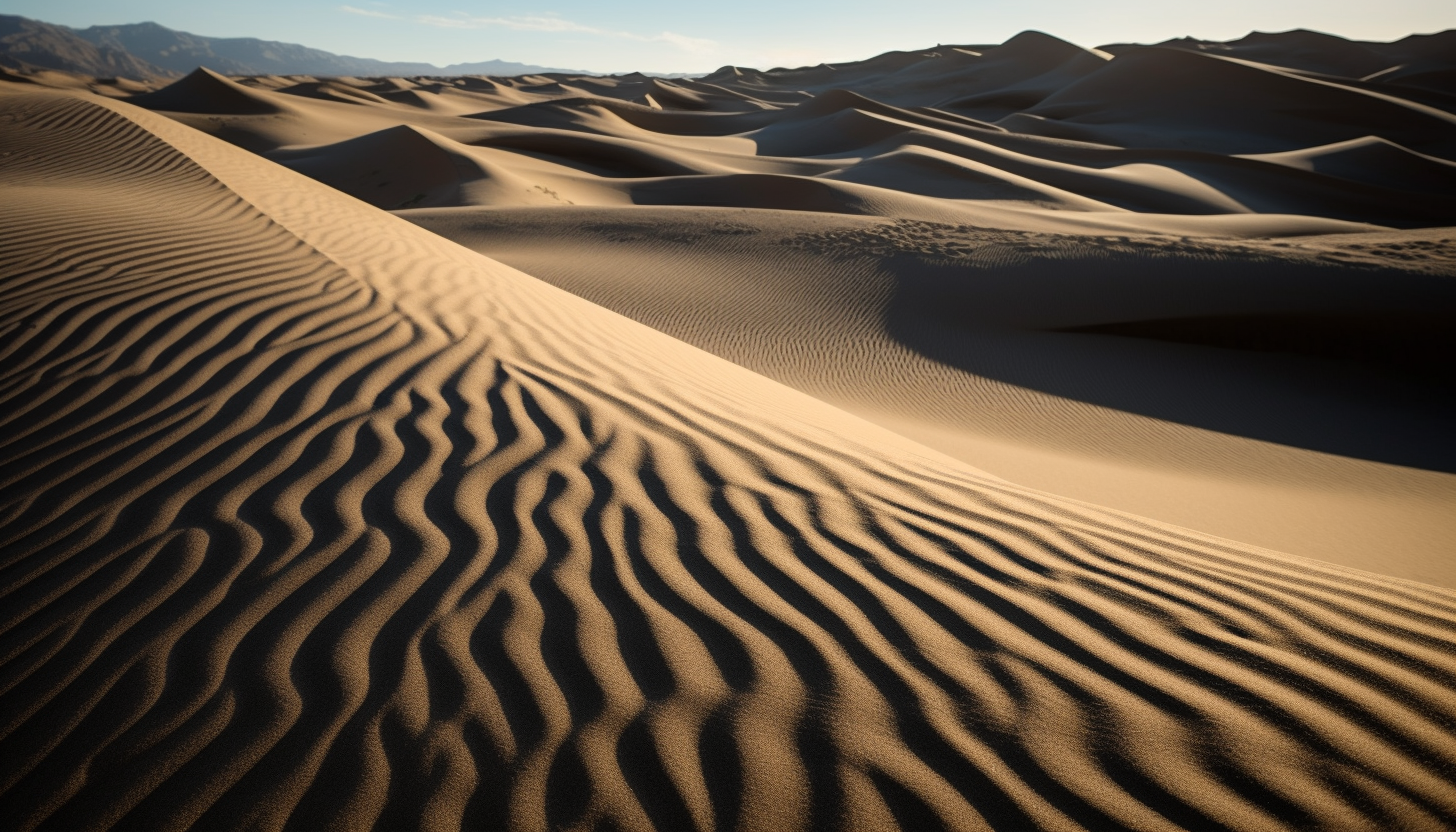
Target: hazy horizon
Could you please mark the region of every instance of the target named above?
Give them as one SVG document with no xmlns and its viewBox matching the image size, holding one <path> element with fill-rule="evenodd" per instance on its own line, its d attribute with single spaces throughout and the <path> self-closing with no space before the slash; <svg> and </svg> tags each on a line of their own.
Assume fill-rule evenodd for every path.
<svg viewBox="0 0 1456 832">
<path fill-rule="evenodd" d="M 1412 0 L 1343 9 L 1312 1 L 1263 3 L 1246 0 L 1210 5 L 1172 7 L 1146 0 L 1119 0 L 1090 6 L 1063 0 L 1045 0 L 1008 7 L 923 0 L 910 6 L 853 1 L 833 4 L 817 1 L 789 7 L 751 0 L 725 8 L 647 2 L 618 7 L 567 0 L 548 10 L 519 14 L 499 4 L 429 0 L 407 6 L 362 0 L 353 3 L 263 0 L 239 8 L 161 0 L 117 4 L 83 0 L 11 0 L 3 11 L 75 28 L 148 22 L 206 37 L 249 37 L 294 43 L 344 55 L 388 61 L 426 62 L 440 66 L 496 59 L 530 64 L 598 71 L 707 72 L 727 64 L 765 68 L 855 60 L 897 49 L 911 49 L 942 43 L 997 43 L 1030 28 L 1088 47 L 1117 42 L 1155 42 L 1183 36 L 1226 41 L 1256 31 L 1314 30 L 1355 40 L 1387 41 L 1456 26 L 1452 13 L 1435 2 Z"/>
</svg>

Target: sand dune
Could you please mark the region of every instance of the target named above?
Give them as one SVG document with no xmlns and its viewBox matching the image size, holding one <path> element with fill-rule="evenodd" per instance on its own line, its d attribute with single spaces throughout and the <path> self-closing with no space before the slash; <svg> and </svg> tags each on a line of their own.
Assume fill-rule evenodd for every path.
<svg viewBox="0 0 1456 832">
<path fill-rule="evenodd" d="M 658 193 L 687 190 L 674 204 L 819 210 L 1033 229 L 1073 221 L 1094 225 L 1097 214 L 1133 210 L 1144 230 L 1176 230 L 1161 215 L 1289 214 L 1404 228 L 1450 225 L 1456 218 L 1456 203 L 1442 183 L 1456 175 L 1456 117 L 1441 109 L 1330 79 L 1304 77 L 1270 65 L 1170 48 L 1142 48 L 1111 57 L 1030 33 L 975 57 L 963 51 L 895 56 L 899 65 L 801 70 L 690 82 L 643 78 L 522 79 L 397 85 L 302 82 L 271 89 L 253 88 L 202 71 L 134 101 L 286 163 L 301 156 L 332 157 L 338 169 L 358 158 L 354 140 L 406 124 L 464 145 L 455 155 L 471 157 L 470 148 L 508 151 L 507 168 L 525 164 L 539 170 L 540 185 L 573 204 L 664 203 Z M 446 204 L 512 205 L 535 185 L 511 183 L 514 199 L 500 189 L 457 190 Z M 763 173 L 862 183 L 880 190 L 867 198 L 833 184 L 809 185 L 763 178 Z M 1014 107 L 985 108 L 961 93 L 982 87 L 992 95 L 1022 96 Z M 1057 210 L 1056 218 L 994 219 L 1008 206 Z M 1027 98 L 1007 66 L 1037 73 L 1042 92 Z M 907 209 L 903 193 L 935 196 L 934 206 Z M 441 187 L 422 171 L 423 179 L 403 199 Z M 722 188 L 678 177 L 729 175 Z M 1077 73 L 1046 72 L 1070 62 L 1084 68 Z M 483 178 L 466 164 L 459 182 Z M 366 173 L 380 166 L 360 160 Z"/>
<path fill-rule="evenodd" d="M 1087 50 L 1037 32 L 1001 44 L 891 53 L 856 64 L 763 72 L 729 67 L 700 79 L 558 76 L 505 79 L 338 79 L 329 83 L 380 98 L 288 95 L 287 79 L 231 81 L 204 73 L 167 89 L 171 117 L 255 151 L 379 208 L 410 211 L 408 219 L 532 274 L 1021 484 L 1263 546 L 1446 586 L 1456 586 L 1455 462 L 1448 455 L 1450 343 L 1438 333 L 1452 317 L 1453 117 L 1446 111 L 1366 85 L 1367 55 L 1429 69 L 1445 65 L 1425 41 L 1370 46 L 1298 32 L 1231 43 Z M 387 101 L 387 96 L 418 92 L 475 103 L 464 116 Z M 240 92 L 277 112 L 200 115 Z"/>
<path fill-rule="evenodd" d="M 5 811 L 10 828 L 322 826 L 332 824 L 798 828 L 822 826 L 1282 827 L 1294 817 L 1325 828 L 1433 827 L 1456 812 L 1448 785 L 1453 598 L 1447 593 L 1287 558 L 1050 498 L 932 456 L 815 402 L 213 141 L 132 108 L 53 97 L 7 98 L 6 166 L 7 318 Z M 140 214 L 130 194 L 156 195 Z"/>
<path fill-rule="evenodd" d="M 765 72 L 731 67 L 699 80 L 559 76 L 448 81 L 195 76 L 124 103 L 72 81 L 0 85 L 0 829 L 1219 829 L 1436 830 L 1456 824 L 1456 598 L 1450 558 L 1456 467 L 1449 440 L 1455 253 L 1441 178 L 1453 163 L 1441 114 L 1383 99 L 1350 117 L 1404 113 L 1337 139 L 1330 108 L 1273 124 L 1236 151 L 1165 145 L 1185 128 L 1144 118 L 1152 144 L 1095 145 L 1020 132 L 1026 114 L 1141 53 L 1085 50 L 1033 33 L 1003 45 L 891 54 L 855 65 Z M 1314 39 L 1291 65 L 1181 51 L 1214 81 L 1278 74 L 1299 84 L 1345 84 L 1299 74 L 1370 63 L 1321 53 Z M 980 70 L 985 85 L 1055 90 L 989 125 L 989 105 L 953 109 Z M 1130 112 L 1154 99 L 1127 89 L 1104 112 Z"/>
<path fill-rule="evenodd" d="M 154 109 L 187 113 L 248 115 L 277 114 L 286 110 L 286 106 L 237 82 L 206 69 L 200 68 L 181 80 L 159 90 L 135 96 L 133 100 L 136 104 Z"/>
<path fill-rule="evenodd" d="M 1436 108 L 1342 84 L 1283 73 L 1273 68 L 1234 59 L 1177 50 L 1149 48 L 1121 54 L 1104 68 L 1057 91 L 1014 119 L 1018 130 L 1041 130 L 1047 135 L 1126 146 L 1187 147 L 1221 153 L 1255 153 L 1279 151 L 1307 141 L 1322 144 L 1362 137 L 1374 125 L 1380 134 L 1410 148 L 1449 156 L 1456 151 L 1456 116 Z M 1292 111 L 1284 107 L 1297 101 L 1301 107 Z"/>
<path fill-rule="evenodd" d="M 705 209 L 540 208 L 528 210 L 436 209 L 404 212 L 408 219 L 550 282 L 1014 481 L 1264 546 L 1446 586 L 1456 584 L 1450 507 L 1456 503 L 1456 461 L 1443 438 L 1453 419 L 1447 389 L 1453 307 L 1451 244 L 1414 231 L 1381 238 L 1404 267 L 1366 249 L 1375 235 L 1262 242 L 1017 232 L 817 214 Z"/>
</svg>

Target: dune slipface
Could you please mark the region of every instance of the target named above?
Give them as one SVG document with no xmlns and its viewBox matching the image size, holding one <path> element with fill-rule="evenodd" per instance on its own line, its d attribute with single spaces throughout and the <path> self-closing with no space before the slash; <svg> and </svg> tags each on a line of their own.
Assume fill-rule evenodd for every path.
<svg viewBox="0 0 1456 832">
<path fill-rule="evenodd" d="M 0 420 L 0 825 L 8 829 L 1208 829 L 1440 829 L 1456 821 L 1456 597 L 1445 590 L 1261 550 L 1037 492 L 990 476 L 532 278 L 248 153 L 126 104 L 42 93 L 1 98 L 0 228 Z"/>
</svg>

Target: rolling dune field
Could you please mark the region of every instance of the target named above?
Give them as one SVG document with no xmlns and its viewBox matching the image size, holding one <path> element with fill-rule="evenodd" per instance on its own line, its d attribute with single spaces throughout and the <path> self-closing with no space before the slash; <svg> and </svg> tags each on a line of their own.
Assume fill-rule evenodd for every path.
<svg viewBox="0 0 1456 832">
<path fill-rule="evenodd" d="M 57 73 L 0 78 L 0 828 L 20 830 L 1121 830 L 1441 830 L 1456 824 L 1456 458 L 1450 439 L 1456 308 L 1456 124 L 1440 40 L 1342 47 L 1301 32 L 1222 45 L 1085 49 L 1030 32 L 1002 45 L 894 53 L 854 65 L 763 72 L 729 67 L 703 78 L 231 79 L 206 71 L 146 92 Z"/>
</svg>

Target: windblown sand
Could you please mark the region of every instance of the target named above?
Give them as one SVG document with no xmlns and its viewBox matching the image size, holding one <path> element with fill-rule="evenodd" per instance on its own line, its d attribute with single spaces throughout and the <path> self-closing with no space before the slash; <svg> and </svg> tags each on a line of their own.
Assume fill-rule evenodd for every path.
<svg viewBox="0 0 1456 832">
<path fill-rule="evenodd" d="M 205 72 L 123 103 L 51 77 L 0 86 L 0 829 L 1438 830 L 1456 823 L 1456 449 L 1450 384 L 1456 314 L 1456 125 L 1437 89 L 1394 95 L 1406 69 L 1343 82 L 1335 71 L 1167 49 L 1106 55 L 1030 34 L 995 49 L 892 54 L 858 66 L 769 73 L 727 69 L 705 79 L 463 79 L 457 84 L 347 79 L 227 79 Z"/>
</svg>

